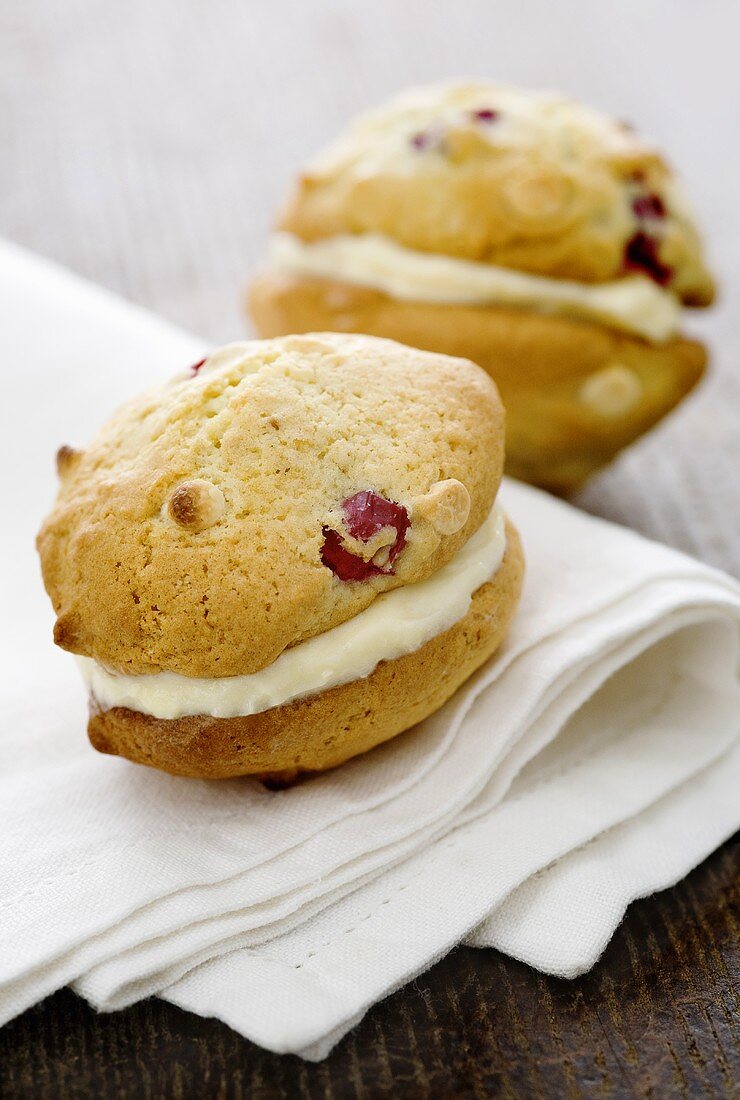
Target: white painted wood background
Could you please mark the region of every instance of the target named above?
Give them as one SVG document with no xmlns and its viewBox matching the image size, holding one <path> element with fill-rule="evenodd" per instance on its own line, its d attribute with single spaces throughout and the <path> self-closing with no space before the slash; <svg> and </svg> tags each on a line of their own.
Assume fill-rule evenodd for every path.
<svg viewBox="0 0 740 1100">
<path fill-rule="evenodd" d="M 740 2 L 734 0 L 351 0 L 0 0 L 0 233 L 220 343 L 244 334 L 243 289 L 261 255 L 273 212 L 295 169 L 354 113 L 408 84 L 461 75 L 478 75 L 564 90 L 633 122 L 662 145 L 683 174 L 706 231 L 709 253 L 722 286 L 722 301 L 708 314 L 689 318 L 689 326 L 713 344 L 713 376 L 679 412 L 588 487 L 579 503 L 740 574 L 740 84 Z M 64 401 L 63 385 L 49 400 Z"/>
</svg>

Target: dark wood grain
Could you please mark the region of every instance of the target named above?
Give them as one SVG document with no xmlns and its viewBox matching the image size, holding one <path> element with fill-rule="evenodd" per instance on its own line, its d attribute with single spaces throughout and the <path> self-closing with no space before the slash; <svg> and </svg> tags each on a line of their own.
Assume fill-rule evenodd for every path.
<svg viewBox="0 0 740 1100">
<path fill-rule="evenodd" d="M 596 969 L 572 983 L 548 978 L 495 952 L 460 948 L 419 979 L 374 1008 L 323 1064 L 313 1065 L 266 1053 L 216 1021 L 197 1018 L 155 999 L 113 1015 L 97 1015 L 69 990 L 58 993 L 0 1031 L 0 1096 L 15 1098 L 184 1098 L 317 1098 L 435 1097 L 719 1097 L 740 1096 L 740 836 L 724 846 L 675 889 L 634 904 Z"/>
</svg>

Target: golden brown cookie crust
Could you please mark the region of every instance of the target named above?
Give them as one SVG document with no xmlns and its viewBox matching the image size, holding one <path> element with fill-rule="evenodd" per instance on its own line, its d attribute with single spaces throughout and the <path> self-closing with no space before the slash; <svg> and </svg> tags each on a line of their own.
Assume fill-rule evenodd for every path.
<svg viewBox="0 0 740 1100">
<path fill-rule="evenodd" d="M 341 234 L 379 233 L 408 248 L 509 267 L 536 274 L 593 282 L 610 281 L 624 274 L 628 244 L 638 232 L 655 240 L 660 264 L 671 269 L 670 287 L 688 304 L 707 305 L 712 299 L 715 287 L 703 261 L 697 229 L 672 172 L 661 156 L 626 126 L 584 106 L 547 93 L 529 92 L 493 83 L 479 82 L 417 89 L 360 118 L 301 175 L 280 217 L 279 227 L 309 242 Z"/>
<path fill-rule="evenodd" d="M 384 335 L 408 344 L 474 360 L 494 378 L 506 408 L 506 465 L 508 474 L 560 493 L 572 491 L 629 444 L 669 413 L 703 376 L 707 352 L 700 343 L 680 337 L 663 344 L 654 344 L 599 324 L 502 307 L 430 304 L 396 300 L 371 289 L 323 280 L 266 273 L 251 285 L 250 308 L 258 331 L 264 335 L 303 331 L 316 326 Z M 598 407 L 599 385 L 591 381 L 601 374 L 601 391 L 613 389 L 615 365 L 636 380 L 636 397 L 621 411 L 605 403 L 606 414 Z"/>
<path fill-rule="evenodd" d="M 58 616 L 54 635 L 58 645 L 131 675 L 166 669 L 198 677 L 248 674 L 269 665 L 283 650 L 355 616 L 381 592 L 430 576 L 455 554 L 489 514 L 499 484 L 503 462 L 503 409 L 493 384 L 475 365 L 361 336 L 322 334 L 244 344 L 219 354 L 194 376 L 185 376 L 140 396 L 118 412 L 83 453 L 64 448 L 59 457 L 61 493 L 38 538 L 44 580 Z M 321 561 L 323 526 L 335 527 L 343 499 L 368 488 L 404 506 L 412 514 L 408 542 L 394 564 L 395 572 L 358 583 L 342 583 Z M 471 501 L 465 523 L 446 534 L 413 507 L 441 480 L 461 481 Z"/>
<path fill-rule="evenodd" d="M 259 714 L 225 719 L 196 716 L 171 720 L 159 719 L 124 708 L 100 711 L 92 704 L 88 732 L 94 748 L 178 775 L 209 778 L 249 775 L 287 780 L 304 771 L 319 771 L 331 768 L 403 732 L 437 710 L 500 645 L 519 599 L 525 565 L 519 538 L 511 523 L 507 523 L 507 544 L 504 558 L 495 576 L 474 593 L 471 608 L 463 619 L 412 654 L 378 665 L 370 676 Z"/>
</svg>

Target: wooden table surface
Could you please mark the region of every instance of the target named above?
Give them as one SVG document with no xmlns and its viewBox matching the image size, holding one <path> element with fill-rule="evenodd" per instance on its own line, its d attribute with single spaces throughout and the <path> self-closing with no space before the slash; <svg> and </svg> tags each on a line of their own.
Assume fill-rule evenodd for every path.
<svg viewBox="0 0 740 1100">
<path fill-rule="evenodd" d="M 76 0 L 4 0 L 0 13 L 0 233 L 220 343 L 244 334 L 243 289 L 262 252 L 272 216 L 296 167 L 354 112 L 411 83 L 470 73 L 562 89 L 635 122 L 669 151 L 699 208 L 724 294 L 718 307 L 691 324 L 713 347 L 713 374 L 694 399 L 593 483 L 577 503 L 740 574 L 740 314 L 736 307 L 740 290 L 740 133 L 736 80 L 740 7 L 732 0 L 693 5 L 672 0 L 485 0 L 376 0 L 365 4 L 336 0 Z M 323 1064 L 314 1066 L 264 1053 L 214 1021 L 202 1020 L 155 1000 L 113 1016 L 96 1016 L 69 991 L 60 992 L 0 1031 L 0 1097 L 116 1097 L 633 1096 L 740 1096 L 738 884 L 740 846 L 731 841 L 673 890 L 634 905 L 595 971 L 574 982 L 550 980 L 494 952 L 460 949 L 374 1010 Z"/>
</svg>

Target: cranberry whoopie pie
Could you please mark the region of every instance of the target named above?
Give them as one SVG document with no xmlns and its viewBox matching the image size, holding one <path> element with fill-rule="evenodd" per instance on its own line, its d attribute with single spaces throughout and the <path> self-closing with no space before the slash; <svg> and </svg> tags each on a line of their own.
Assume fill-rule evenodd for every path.
<svg viewBox="0 0 740 1100">
<path fill-rule="evenodd" d="M 90 694 L 89 737 L 96 748 L 181 775 L 215 777 L 251 774 L 287 781 L 300 772 L 328 769 L 402 732 L 439 708 L 501 642 L 518 600 L 523 568 L 519 538 L 496 502 L 503 462 L 504 413 L 494 384 L 472 363 L 366 336 L 319 334 L 230 345 L 120 409 L 86 450 L 60 449 L 58 460 L 61 485 L 58 498 L 37 539 L 44 579 L 56 612 L 55 641 L 78 656 Z"/>
<path fill-rule="evenodd" d="M 249 306 L 261 336 L 320 329 L 361 332 L 390 337 L 415 346 L 472 359 L 494 377 L 507 410 L 507 471 L 556 491 L 572 490 L 671 410 L 700 379 L 707 359 L 702 345 L 680 335 L 681 306 L 708 306 L 714 293 L 694 223 L 673 173 L 659 154 L 624 124 L 557 95 L 482 82 L 420 88 L 361 118 L 299 178 L 272 239 L 265 271 L 252 284 Z"/>
</svg>

